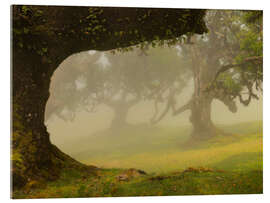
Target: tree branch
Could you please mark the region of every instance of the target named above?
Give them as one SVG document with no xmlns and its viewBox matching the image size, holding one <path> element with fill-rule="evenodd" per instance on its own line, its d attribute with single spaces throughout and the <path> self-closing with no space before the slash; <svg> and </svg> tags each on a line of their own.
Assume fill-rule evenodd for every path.
<svg viewBox="0 0 270 203">
<path fill-rule="evenodd" d="M 250 57 L 247 57 L 246 60 L 245 58 L 243 63 L 235 64 L 229 64 L 221 67 L 217 73 L 216 74 L 212 83 L 212 85 L 214 81 L 215 82 L 219 75 L 224 72 L 232 68 L 237 67 L 244 67 L 242 66 L 246 65 L 247 62 L 256 62 L 262 64 L 263 60 L 263 57 L 261 56 L 254 56 Z"/>
<path fill-rule="evenodd" d="M 158 123 L 159 121 L 163 119 L 168 112 L 171 107 L 173 108 L 172 105 L 173 107 L 175 102 L 174 99 L 175 90 L 171 89 L 170 88 L 170 92 L 168 97 L 168 101 L 166 106 L 163 112 L 159 117 L 157 120 L 154 120 L 156 116 L 155 116 L 151 119 L 151 123 L 154 124 Z M 156 110 L 158 110 L 157 105 L 155 106 L 156 108 Z M 157 99 L 160 97 L 157 97 L 156 101 L 157 102 L 158 100 Z M 155 114 L 157 115 L 156 111 Z"/>
<path fill-rule="evenodd" d="M 158 111 L 158 107 L 156 102 L 155 105 L 155 111 L 154 115 L 151 120 L 151 123 L 154 124 L 155 124 L 162 120 L 169 111 L 171 107 L 172 110 L 172 115 L 174 116 L 179 114 L 191 108 L 191 101 L 189 101 L 189 102 L 178 109 L 176 110 L 175 106 L 176 102 L 174 97 L 175 95 L 175 90 L 173 89 L 171 89 L 168 100 L 167 104 L 164 110 L 156 120 L 155 119 Z"/>
<path fill-rule="evenodd" d="M 163 112 L 158 118 L 159 119 L 154 120 L 154 117 L 151 121 L 151 124 L 155 124 L 162 120 L 168 112 L 171 106 L 170 101 L 168 101 L 166 106 Z"/>
<path fill-rule="evenodd" d="M 252 98 L 254 98 L 258 100 L 259 98 L 255 93 L 254 95 L 252 88 L 252 84 L 248 84 L 248 82 L 246 85 L 248 89 L 248 93 L 249 95 L 247 99 L 243 99 L 242 95 L 241 94 L 240 92 L 237 96 L 239 97 L 240 102 L 246 106 L 250 104 L 248 103 L 250 103 Z"/>
<path fill-rule="evenodd" d="M 173 110 L 173 116 L 177 115 L 184 112 L 185 111 L 191 108 L 191 103 L 192 103 L 190 100 L 189 102 L 178 109 L 177 110 Z"/>
</svg>

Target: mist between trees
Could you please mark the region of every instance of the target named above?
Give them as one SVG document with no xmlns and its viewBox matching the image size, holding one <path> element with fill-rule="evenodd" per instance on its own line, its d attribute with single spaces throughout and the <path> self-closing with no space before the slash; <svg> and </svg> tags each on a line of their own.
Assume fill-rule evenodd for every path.
<svg viewBox="0 0 270 203">
<path fill-rule="evenodd" d="M 64 148 L 75 140 L 94 135 L 98 136 L 99 132 L 106 130 L 112 131 L 112 136 L 116 136 L 122 128 L 134 130 L 134 126 L 138 128 L 148 126 L 183 126 L 188 125 L 192 126 L 191 138 L 196 139 L 207 139 L 220 133 L 215 125 L 222 124 L 231 124 L 262 119 L 262 25 L 260 20 L 256 21 L 249 18 L 249 13 L 241 11 L 209 11 L 205 19 L 210 33 L 202 35 L 185 36 L 180 40 L 172 45 L 166 45 L 151 43 L 141 47 L 133 47 L 123 50 L 101 52 L 93 50 L 72 55 L 64 61 L 56 71 L 51 79 L 50 96 L 46 106 L 45 122 L 50 132 L 52 141 Z M 75 153 L 77 149 L 66 148 Z"/>
</svg>

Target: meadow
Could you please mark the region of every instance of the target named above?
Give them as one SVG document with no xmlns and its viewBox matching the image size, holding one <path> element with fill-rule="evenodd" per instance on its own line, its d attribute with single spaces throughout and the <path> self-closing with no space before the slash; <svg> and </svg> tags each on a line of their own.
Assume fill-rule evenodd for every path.
<svg viewBox="0 0 270 203">
<path fill-rule="evenodd" d="M 56 181 L 40 185 L 33 183 L 27 186 L 24 190 L 14 191 L 13 198 L 88 197 L 111 196 L 143 196 L 176 195 L 239 194 L 259 194 L 263 192 L 263 154 L 262 147 L 263 143 L 262 132 L 262 122 L 257 121 L 230 125 L 220 125 L 219 128 L 226 132 L 226 135 L 220 135 L 205 142 L 187 143 L 191 129 L 189 126 L 175 127 L 162 126 L 154 127 L 144 125 L 138 126 L 130 126 L 120 131 L 112 136 L 109 130 L 101 132 L 97 135 L 92 135 L 81 143 L 81 151 L 72 157 L 86 164 L 90 164 L 99 167 L 92 173 L 72 169 L 63 171 L 61 177 Z M 141 170 L 130 169 L 135 168 Z"/>
<path fill-rule="evenodd" d="M 80 152 L 75 154 L 70 154 L 76 159 L 86 164 L 92 164 L 104 168 L 138 168 L 146 171 L 150 173 L 161 173 L 172 172 L 184 169 L 188 167 L 197 167 L 202 166 L 220 169 L 233 170 L 262 169 L 262 122 L 253 122 L 249 123 L 242 123 L 234 125 L 217 126 L 228 135 L 220 135 L 206 142 L 192 143 L 186 144 L 191 130 L 191 126 L 184 126 L 174 127 L 160 126 L 156 127 L 144 125 L 136 126 L 131 126 L 121 130 L 114 132 L 107 130 L 88 137 L 86 140 L 80 140 Z"/>
</svg>

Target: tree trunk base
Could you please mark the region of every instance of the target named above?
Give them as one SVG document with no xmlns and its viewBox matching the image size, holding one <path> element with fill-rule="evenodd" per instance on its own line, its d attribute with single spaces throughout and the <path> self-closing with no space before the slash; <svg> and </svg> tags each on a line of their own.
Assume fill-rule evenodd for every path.
<svg viewBox="0 0 270 203">
<path fill-rule="evenodd" d="M 208 140 L 218 135 L 219 134 L 219 130 L 216 127 L 212 126 L 212 127 L 205 129 L 197 130 L 193 130 L 193 132 L 191 134 L 191 138 L 195 140 L 199 140 L 203 141 L 204 140 Z"/>
<path fill-rule="evenodd" d="M 98 168 L 94 166 L 90 165 L 86 165 L 79 162 L 69 156 L 58 149 L 55 145 L 51 144 L 48 150 L 47 151 L 48 156 L 50 156 L 51 162 L 51 164 L 38 169 L 38 170 L 32 169 L 34 170 L 27 170 L 19 165 L 13 162 L 12 171 L 12 185 L 13 189 L 18 189 L 28 185 L 27 184 L 34 181 L 39 182 L 44 182 L 57 180 L 61 174 L 62 169 L 76 169 L 84 172 L 88 172 L 90 176 L 91 175 L 95 175 Z"/>
<path fill-rule="evenodd" d="M 114 120 L 111 122 L 110 129 L 114 131 L 119 131 L 119 130 L 127 128 L 131 126 L 132 125 L 126 122 L 120 121 L 119 123 L 119 120 Z"/>
<path fill-rule="evenodd" d="M 213 138 L 214 138 L 217 136 L 228 136 L 232 135 L 232 134 L 224 132 L 224 131 L 214 126 L 212 128 L 206 131 L 202 131 L 198 132 L 199 131 L 193 131 L 190 135 L 190 137 L 181 147 L 185 148 L 183 149 L 193 148 L 197 146 L 199 146 L 203 143 L 206 143 Z"/>
</svg>

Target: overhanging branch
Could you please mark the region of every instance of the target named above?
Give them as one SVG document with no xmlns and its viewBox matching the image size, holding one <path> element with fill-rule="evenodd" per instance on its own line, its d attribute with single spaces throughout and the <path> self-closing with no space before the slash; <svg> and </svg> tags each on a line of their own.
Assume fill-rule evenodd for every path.
<svg viewBox="0 0 270 203">
<path fill-rule="evenodd" d="M 216 74 L 214 78 L 213 82 L 215 82 L 220 74 L 232 68 L 237 67 L 242 67 L 246 65 L 247 63 L 252 62 L 257 62 L 258 64 L 262 64 L 263 62 L 263 57 L 261 56 L 253 56 L 251 57 L 246 57 L 248 58 L 244 59 L 244 62 L 243 63 L 233 64 L 229 64 L 221 67 L 219 70 Z"/>
</svg>

